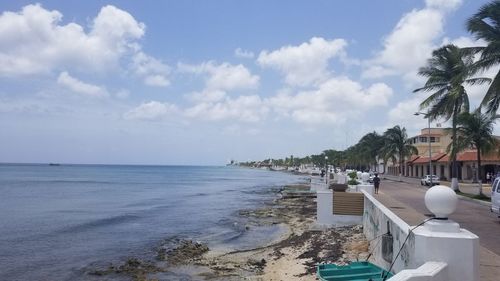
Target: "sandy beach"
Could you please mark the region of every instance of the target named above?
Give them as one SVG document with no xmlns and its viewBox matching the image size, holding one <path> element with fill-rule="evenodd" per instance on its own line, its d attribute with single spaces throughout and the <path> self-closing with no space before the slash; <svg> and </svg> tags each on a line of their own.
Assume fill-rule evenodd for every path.
<svg viewBox="0 0 500 281">
<path fill-rule="evenodd" d="M 209 280 L 316 280 L 315 267 L 317 263 L 333 262 L 342 263 L 366 257 L 368 250 L 368 244 L 363 235 L 361 226 L 333 228 L 332 229 L 316 230 L 312 229 L 315 220 L 316 204 L 312 197 L 302 197 L 290 198 L 282 197 L 265 207 L 255 210 L 241 211 L 241 215 L 248 216 L 258 220 L 264 224 L 285 224 L 289 231 L 278 241 L 270 245 L 248 250 L 231 252 L 222 254 L 209 251 L 192 263 L 207 269 L 197 275 Z M 289 190 L 308 189 L 310 185 L 292 185 L 284 187 L 283 192 Z"/>
</svg>

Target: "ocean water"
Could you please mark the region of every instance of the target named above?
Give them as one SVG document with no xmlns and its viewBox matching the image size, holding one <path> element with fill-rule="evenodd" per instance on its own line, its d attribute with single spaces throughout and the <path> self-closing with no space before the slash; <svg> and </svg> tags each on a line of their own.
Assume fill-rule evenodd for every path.
<svg viewBox="0 0 500 281">
<path fill-rule="evenodd" d="M 155 248 L 163 241 L 174 238 L 191 239 L 207 243 L 211 248 L 242 249 L 254 247 L 271 241 L 280 231 L 279 226 L 245 228 L 245 219 L 238 215 L 239 210 L 257 208 L 276 196 L 273 191 L 283 185 L 301 181 L 301 177 L 285 173 L 235 167 L 155 166 L 69 165 L 54 166 L 44 165 L 13 165 L 1 164 L 0 169 L 0 280 L 86 280 L 91 278 L 85 271 L 95 265 L 123 261 L 128 257 L 151 257 Z"/>
</svg>

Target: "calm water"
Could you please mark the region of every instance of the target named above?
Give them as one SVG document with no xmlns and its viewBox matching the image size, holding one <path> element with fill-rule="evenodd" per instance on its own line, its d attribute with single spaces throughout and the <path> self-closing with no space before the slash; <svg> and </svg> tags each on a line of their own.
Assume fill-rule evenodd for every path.
<svg viewBox="0 0 500 281">
<path fill-rule="evenodd" d="M 211 248 L 229 248 L 238 249 L 257 246 L 272 239 L 276 229 L 253 228 L 246 232 L 243 219 L 238 214 L 238 210 L 258 207 L 275 196 L 270 190 L 287 183 L 299 182 L 300 178 L 290 174 L 232 167 L 157 166 L 31 165 L 0 165 L 0 280 L 84 280 L 90 278 L 83 270 L 95 264 L 121 261 L 131 256 L 148 257 L 152 255 L 153 249 L 166 239 L 174 237 L 193 239 L 209 243 Z"/>
</svg>

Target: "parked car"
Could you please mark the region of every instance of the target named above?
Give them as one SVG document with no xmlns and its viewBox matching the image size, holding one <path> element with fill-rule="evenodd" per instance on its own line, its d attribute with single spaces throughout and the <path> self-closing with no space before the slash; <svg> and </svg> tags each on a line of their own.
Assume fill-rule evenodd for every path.
<svg viewBox="0 0 500 281">
<path fill-rule="evenodd" d="M 431 175 L 425 175 L 421 180 L 421 185 L 431 186 Z M 439 185 L 440 183 L 439 179 L 436 175 L 432 175 L 432 185 Z"/>
<path fill-rule="evenodd" d="M 500 217 L 500 179 L 498 176 L 494 181 L 492 185 L 491 201 L 491 205 L 490 210 L 495 213 Z"/>
</svg>

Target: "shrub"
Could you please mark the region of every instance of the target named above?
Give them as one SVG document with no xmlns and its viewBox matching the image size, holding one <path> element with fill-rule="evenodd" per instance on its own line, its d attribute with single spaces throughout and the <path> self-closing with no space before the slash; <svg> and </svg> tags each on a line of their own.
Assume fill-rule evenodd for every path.
<svg viewBox="0 0 500 281">
<path fill-rule="evenodd" d="M 360 183 L 358 181 L 354 179 L 350 179 L 347 183 L 349 185 L 357 185 Z"/>
</svg>

